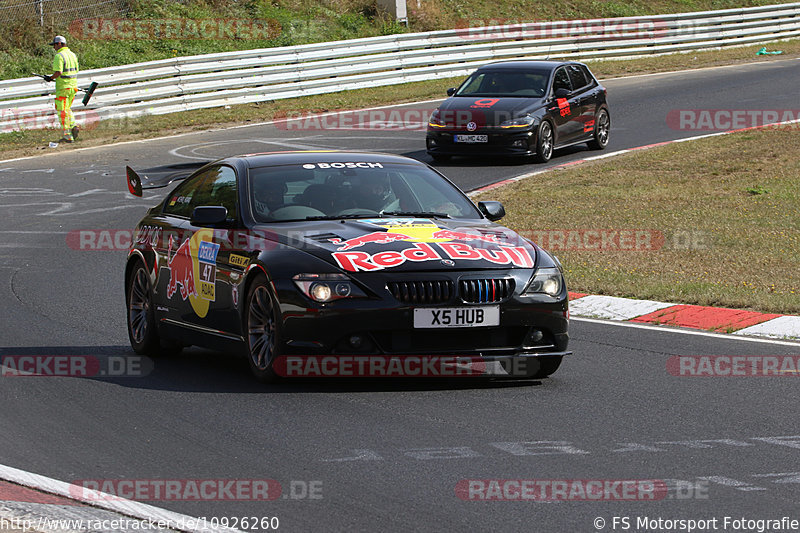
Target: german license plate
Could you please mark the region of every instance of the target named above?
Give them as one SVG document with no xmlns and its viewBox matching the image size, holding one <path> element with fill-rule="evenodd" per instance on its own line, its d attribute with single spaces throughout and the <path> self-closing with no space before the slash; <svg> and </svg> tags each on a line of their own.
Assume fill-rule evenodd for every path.
<svg viewBox="0 0 800 533">
<path fill-rule="evenodd" d="M 456 143 L 488 143 L 488 135 L 454 135 L 455 139 L 454 139 Z"/>
<path fill-rule="evenodd" d="M 499 306 L 488 306 L 484 307 L 431 308 L 422 308 L 414 309 L 414 328 L 434 328 L 498 326 L 500 322 L 500 315 Z"/>
</svg>

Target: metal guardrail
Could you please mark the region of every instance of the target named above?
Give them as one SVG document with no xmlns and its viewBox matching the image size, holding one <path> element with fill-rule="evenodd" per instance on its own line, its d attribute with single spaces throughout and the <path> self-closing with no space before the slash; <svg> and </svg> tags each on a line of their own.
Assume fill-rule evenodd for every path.
<svg viewBox="0 0 800 533">
<path fill-rule="evenodd" d="M 77 119 L 84 122 L 276 100 L 293 97 L 465 75 L 489 61 L 513 59 L 568 59 L 589 60 L 672 53 L 800 37 L 800 2 L 748 8 L 642 17 L 530 23 L 404 34 L 354 40 L 173 58 L 143 63 L 82 71 L 79 79 L 100 82 L 88 109 L 75 105 Z M 51 127 L 55 122 L 50 85 L 34 77 L 0 81 L 0 132 Z"/>
</svg>

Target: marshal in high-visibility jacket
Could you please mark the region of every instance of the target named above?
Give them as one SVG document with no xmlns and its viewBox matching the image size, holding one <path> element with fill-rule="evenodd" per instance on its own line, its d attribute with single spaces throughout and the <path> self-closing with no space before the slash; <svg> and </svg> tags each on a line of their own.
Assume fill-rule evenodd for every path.
<svg viewBox="0 0 800 533">
<path fill-rule="evenodd" d="M 71 107 L 78 89 L 77 77 L 79 70 L 78 60 L 75 54 L 67 47 L 66 40 L 63 36 L 56 36 L 51 43 L 56 52 L 53 62 L 53 74 L 44 78 L 50 81 L 55 81 L 56 87 L 55 107 L 62 126 L 63 134 L 61 141 L 70 143 L 78 137 L 79 131 L 72 112 Z"/>
</svg>

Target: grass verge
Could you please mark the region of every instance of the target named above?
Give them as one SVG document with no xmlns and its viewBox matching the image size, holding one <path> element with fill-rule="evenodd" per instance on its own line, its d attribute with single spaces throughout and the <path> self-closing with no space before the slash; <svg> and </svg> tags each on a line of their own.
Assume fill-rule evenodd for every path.
<svg viewBox="0 0 800 533">
<path fill-rule="evenodd" d="M 64 150 L 191 131 L 265 121 L 289 112 L 319 112 L 354 109 L 446 97 L 445 90 L 460 83 L 463 78 L 449 78 L 408 84 L 364 89 L 282 100 L 232 106 L 228 109 L 214 108 L 121 120 L 103 121 L 93 129 L 82 132 L 82 140 L 72 145 L 61 145 L 57 150 Z M 622 60 L 600 61 L 589 63 L 593 71 L 600 79 L 636 74 L 672 71 L 742 63 L 776 61 L 800 56 L 800 40 L 791 40 L 743 47 Z M 60 130 L 28 130 L 0 134 L 0 157 L 11 158 L 42 153 L 49 141 L 60 138 Z M 784 51 L 781 55 L 755 56 L 756 52 L 763 46 Z"/>
<path fill-rule="evenodd" d="M 791 127 L 761 129 L 668 145 L 544 174 L 484 193 L 478 199 L 502 200 L 509 214 L 503 223 L 533 238 L 558 256 L 564 266 L 570 291 L 800 315 L 800 191 L 798 187 L 800 139 L 797 123 Z M 630 231 L 628 241 L 614 241 L 611 231 Z M 640 247 L 636 231 L 641 232 Z"/>
</svg>

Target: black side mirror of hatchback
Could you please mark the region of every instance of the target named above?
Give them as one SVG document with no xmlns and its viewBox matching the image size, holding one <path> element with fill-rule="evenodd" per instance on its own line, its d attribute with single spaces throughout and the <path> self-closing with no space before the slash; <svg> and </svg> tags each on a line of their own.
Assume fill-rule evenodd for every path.
<svg viewBox="0 0 800 533">
<path fill-rule="evenodd" d="M 505 211 L 501 202 L 495 201 L 482 201 L 478 203 L 478 207 L 482 214 L 491 221 L 497 221 L 501 219 L 505 216 Z"/>
<path fill-rule="evenodd" d="M 446 92 L 448 96 L 453 96 L 456 90 L 456 88 L 448 88 Z"/>
<path fill-rule="evenodd" d="M 569 97 L 570 93 L 569 89 L 564 88 L 560 88 L 555 91 L 555 96 L 557 99 Z"/>
<path fill-rule="evenodd" d="M 190 222 L 193 226 L 206 227 L 215 226 L 226 222 L 228 213 L 226 208 L 222 206 L 198 206 L 193 211 Z"/>
</svg>

